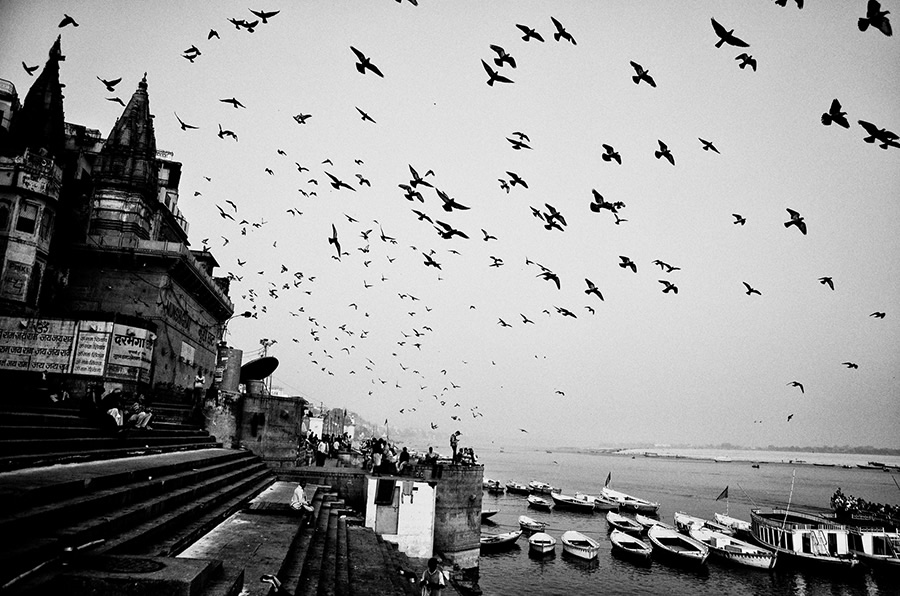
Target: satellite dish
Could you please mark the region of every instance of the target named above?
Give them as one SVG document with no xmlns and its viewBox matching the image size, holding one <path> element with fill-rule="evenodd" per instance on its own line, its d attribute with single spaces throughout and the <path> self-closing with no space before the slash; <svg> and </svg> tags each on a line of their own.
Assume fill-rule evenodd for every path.
<svg viewBox="0 0 900 596">
<path fill-rule="evenodd" d="M 247 363 L 241 367 L 240 374 L 240 383 L 245 383 L 254 380 L 260 380 L 264 379 L 273 373 L 276 369 L 279 363 L 277 358 L 273 357 L 262 357 Z"/>
</svg>

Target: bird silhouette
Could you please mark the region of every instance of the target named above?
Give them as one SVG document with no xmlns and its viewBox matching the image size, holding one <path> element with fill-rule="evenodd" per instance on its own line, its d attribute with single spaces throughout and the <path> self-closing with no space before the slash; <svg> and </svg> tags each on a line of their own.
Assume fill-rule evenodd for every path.
<svg viewBox="0 0 900 596">
<path fill-rule="evenodd" d="M 350 185 L 342 181 L 330 173 L 326 171 L 325 174 L 331 179 L 330 185 L 336 190 L 340 190 L 340 188 L 346 188 L 351 190 L 355 192 L 357 190 Z"/>
<path fill-rule="evenodd" d="M 219 101 L 224 103 L 228 103 L 232 105 L 235 109 L 240 108 L 245 108 L 245 106 L 239 101 L 236 98 L 232 97 L 233 98 L 225 99 L 220 99 Z"/>
<path fill-rule="evenodd" d="M 602 302 L 604 299 L 602 294 L 594 283 L 590 279 L 584 278 L 587 285 L 587 289 L 585 290 L 585 294 L 593 294 L 597 296 Z"/>
<path fill-rule="evenodd" d="M 230 214 L 223 210 L 220 206 L 216 205 L 216 206 L 219 211 L 220 216 L 224 219 L 229 219 L 233 221 L 234 221 L 234 217 Z"/>
<path fill-rule="evenodd" d="M 270 12 L 258 11 L 250 10 L 251 13 L 258 17 L 262 24 L 268 24 L 268 19 L 278 14 L 281 11 L 274 11 Z"/>
<path fill-rule="evenodd" d="M 66 26 L 71 25 L 78 28 L 79 24 L 72 17 L 67 14 L 64 14 L 64 18 L 58 23 L 58 28 L 62 28 Z"/>
<path fill-rule="evenodd" d="M 800 389 L 801 393 L 805 393 L 804 386 L 800 382 L 796 381 L 792 381 L 786 384 L 789 386 L 796 387 Z"/>
<path fill-rule="evenodd" d="M 821 117 L 821 121 L 823 125 L 829 126 L 832 122 L 841 126 L 849 129 L 850 124 L 846 117 L 846 112 L 842 111 L 842 107 L 838 99 L 836 97 L 832 102 L 828 112 L 823 113 Z"/>
<path fill-rule="evenodd" d="M 661 270 L 665 271 L 667 273 L 672 273 L 673 271 L 680 270 L 680 267 L 676 267 L 657 259 L 653 261 L 653 264 L 660 266 Z"/>
<path fill-rule="evenodd" d="M 218 39 L 220 39 L 219 33 L 215 30 L 214 29 L 210 29 L 207 40 L 211 40 L 214 37 Z"/>
<path fill-rule="evenodd" d="M 731 215 L 735 218 L 734 224 L 736 225 L 739 224 L 744 226 L 746 222 L 746 218 L 739 214 L 735 213 Z"/>
<path fill-rule="evenodd" d="M 775 4 L 779 6 L 785 7 L 787 3 L 787 0 L 775 0 Z M 804 4 L 804 0 L 795 0 L 796 3 L 798 7 L 798 9 L 802 9 Z"/>
<path fill-rule="evenodd" d="M 746 53 L 742 53 L 735 57 L 735 60 L 740 60 L 739 66 L 742 70 L 749 66 L 755 73 L 757 70 L 757 61 L 753 56 Z"/>
<path fill-rule="evenodd" d="M 363 54 L 362 52 L 351 46 L 350 48 L 357 58 L 356 69 L 361 74 L 365 74 L 367 69 L 380 77 L 384 78 L 384 76 L 378 67 L 371 63 L 370 59 Z"/>
<path fill-rule="evenodd" d="M 791 219 L 783 224 L 787 228 L 793 225 L 799 229 L 803 235 L 807 235 L 807 227 L 803 217 L 797 212 L 791 209 L 786 209 L 789 214 Z"/>
<path fill-rule="evenodd" d="M 818 281 L 823 285 L 827 285 L 833 292 L 834 288 L 834 285 L 833 280 L 831 277 L 827 276 L 823 276 L 818 279 Z"/>
<path fill-rule="evenodd" d="M 341 256 L 341 250 L 337 232 L 334 224 L 332 224 L 332 235 L 328 239 L 329 244 L 334 245 L 336 250 L 337 255 L 337 259 L 340 260 Z"/>
<path fill-rule="evenodd" d="M 666 280 L 657 280 L 661 283 L 664 284 L 663 293 L 669 293 L 670 291 L 678 295 L 678 290 L 677 286 Z"/>
<path fill-rule="evenodd" d="M 534 322 L 526 317 L 524 314 L 520 313 L 520 317 L 521 316 L 523 320 L 523 324 L 527 324 L 529 323 L 534 324 Z"/>
<path fill-rule="evenodd" d="M 512 327 L 512 325 L 506 322 L 501 318 L 498 318 L 498 324 L 502 327 Z"/>
<path fill-rule="evenodd" d="M 434 187 L 429 183 L 424 178 L 431 174 L 433 175 L 433 171 L 429 170 L 426 172 L 424 177 L 419 176 L 416 170 L 409 164 L 409 169 L 413 179 L 409 181 L 412 188 L 414 188 L 420 185 L 430 187 Z"/>
<path fill-rule="evenodd" d="M 511 143 L 513 150 L 531 149 L 531 146 L 527 144 L 520 139 L 507 138 L 506 140 Z"/>
<path fill-rule="evenodd" d="M 636 75 L 632 76 L 632 79 L 635 84 L 639 84 L 642 80 L 648 83 L 652 87 L 656 88 L 656 84 L 653 78 L 649 75 L 649 71 L 645 70 L 641 65 L 633 61 L 630 61 L 631 66 L 635 69 Z"/>
<path fill-rule="evenodd" d="M 465 233 L 459 230 L 455 229 L 447 223 L 435 220 L 435 228 L 440 236 L 445 239 L 450 239 L 454 236 L 459 236 L 465 239 L 470 238 Z"/>
<path fill-rule="evenodd" d="M 509 171 L 505 173 L 510 176 L 509 185 L 514 186 L 519 185 L 527 189 L 528 185 L 524 179 L 520 177 L 517 173 Z"/>
<path fill-rule="evenodd" d="M 442 209 L 445 211 L 450 212 L 454 209 L 462 210 L 466 210 L 470 209 L 470 208 L 457 202 L 456 200 L 443 191 L 439 189 L 435 189 L 439 197 L 443 201 Z"/>
<path fill-rule="evenodd" d="M 541 42 L 544 42 L 544 38 L 536 30 L 525 25 L 520 24 L 516 24 L 516 26 L 519 30 L 523 32 L 522 40 L 527 42 L 531 40 L 531 39 L 535 39 Z"/>
<path fill-rule="evenodd" d="M 506 50 L 500 46 L 496 45 L 490 45 L 490 50 L 491 49 L 498 54 L 498 58 L 494 58 L 494 62 L 497 67 L 502 67 L 504 63 L 509 64 L 514 70 L 516 67 L 516 62 L 514 58 L 506 52 Z"/>
<path fill-rule="evenodd" d="M 222 128 L 221 124 L 218 124 L 219 130 L 217 134 L 220 139 L 224 139 L 227 135 L 237 141 L 238 141 L 238 136 L 233 131 L 224 129 Z"/>
<path fill-rule="evenodd" d="M 863 140 L 867 143 L 880 143 L 879 147 L 886 150 L 890 147 L 900 148 L 900 144 L 897 142 L 900 137 L 895 133 L 886 129 L 880 128 L 873 124 L 859 119 L 858 123 L 865 129 L 868 134 Z"/>
<path fill-rule="evenodd" d="M 666 144 L 662 141 L 658 139 L 659 150 L 654 152 L 656 158 L 659 159 L 665 157 L 674 167 L 675 163 L 674 158 Z"/>
<path fill-rule="evenodd" d="M 488 86 L 493 86 L 495 82 L 506 83 L 513 83 L 514 81 L 505 76 L 501 75 L 483 60 L 481 62 L 489 78 L 486 82 Z"/>
<path fill-rule="evenodd" d="M 622 268 L 632 268 L 633 273 L 637 273 L 637 268 L 636 264 L 630 258 L 626 256 L 619 256 L 620 260 L 619 266 Z"/>
<path fill-rule="evenodd" d="M 122 78 L 115 79 L 111 80 L 107 80 L 103 79 L 98 76 L 97 79 L 102 82 L 110 93 L 114 93 L 116 85 L 121 82 Z"/>
<path fill-rule="evenodd" d="M 561 39 L 565 39 L 574 45 L 577 45 L 575 40 L 573 36 L 565 30 L 563 26 L 558 20 L 551 16 L 551 20 L 555 27 L 557 31 L 552 35 L 556 41 L 560 41 Z"/>
<path fill-rule="evenodd" d="M 876 0 L 869 0 L 867 4 L 867 11 L 866 16 L 858 19 L 858 27 L 861 32 L 866 31 L 870 25 L 875 28 L 881 31 L 885 36 L 892 36 L 892 30 L 889 19 L 886 16 L 890 11 L 882 11 L 880 3 Z"/>
<path fill-rule="evenodd" d="M 858 364 L 851 362 L 847 361 L 849 362 L 844 362 L 841 364 L 845 366 L 849 369 L 859 369 Z"/>
<path fill-rule="evenodd" d="M 558 275 L 553 272 L 549 270 L 544 270 L 535 277 L 539 277 L 547 281 L 551 281 L 555 283 L 558 290 L 561 289 L 561 283 Z"/>
<path fill-rule="evenodd" d="M 305 124 L 307 120 L 311 118 L 313 116 L 310 114 L 303 114 L 301 113 L 294 116 L 293 117 L 293 118 L 297 123 L 301 125 Z"/>
<path fill-rule="evenodd" d="M 702 149 L 705 151 L 712 151 L 718 154 L 721 152 L 714 146 L 713 142 L 700 138 L 698 138 L 702 144 Z"/>
<path fill-rule="evenodd" d="M 603 149 L 604 147 L 604 152 L 601 156 L 602 160 L 608 162 L 612 161 L 616 161 L 619 165 L 623 164 L 619 153 L 610 145 L 606 144 L 602 144 Z"/>
<path fill-rule="evenodd" d="M 746 289 L 746 293 L 748 296 L 753 294 L 762 295 L 760 291 L 756 289 L 751 287 L 747 282 L 742 282 Z"/>
<path fill-rule="evenodd" d="M 481 229 L 482 232 L 484 236 L 483 240 L 486 242 L 490 240 L 497 240 L 497 237 L 489 234 L 488 232 L 483 229 Z"/>
<path fill-rule="evenodd" d="M 719 38 L 715 45 L 716 48 L 721 48 L 723 44 L 728 44 L 737 47 L 749 47 L 749 44 L 733 35 L 735 29 L 727 30 L 713 18 L 711 18 L 712 27 Z"/>
<path fill-rule="evenodd" d="M 176 114 L 178 113 L 174 113 L 182 131 L 184 131 L 190 129 L 198 129 L 198 127 L 193 125 L 187 124 L 180 119 L 180 117 Z"/>
<path fill-rule="evenodd" d="M 789 423 L 794 416 L 794 414 L 790 414 L 787 416 L 787 420 Z"/>
<path fill-rule="evenodd" d="M 376 121 L 372 118 L 365 112 L 359 108 L 358 107 L 354 108 L 358 111 L 361 116 L 361 120 L 366 121 L 368 121 L 372 123 L 376 123 Z"/>
<path fill-rule="evenodd" d="M 574 318 L 578 318 L 577 317 L 574 313 L 567 309 L 563 307 L 554 306 L 558 314 L 559 314 L 563 316 Z"/>
<path fill-rule="evenodd" d="M 885 318 L 886 314 L 886 313 L 878 311 L 875 311 L 868 316 L 873 317 L 880 319 L 881 319 Z"/>
<path fill-rule="evenodd" d="M 24 69 L 29 76 L 33 76 L 33 74 L 39 67 L 39 65 L 32 66 L 28 66 L 24 61 L 22 61 L 22 65 Z"/>
</svg>

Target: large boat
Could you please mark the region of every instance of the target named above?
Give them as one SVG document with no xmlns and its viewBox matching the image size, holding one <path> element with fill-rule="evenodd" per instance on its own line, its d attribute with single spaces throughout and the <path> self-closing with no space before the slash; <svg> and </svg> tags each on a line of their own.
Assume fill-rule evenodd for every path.
<svg viewBox="0 0 900 596">
<path fill-rule="evenodd" d="M 575 496 L 578 498 L 585 498 L 583 499 L 593 500 L 595 510 L 600 511 L 604 511 L 617 510 L 619 506 L 618 502 L 602 495 L 589 495 L 578 492 Z"/>
<path fill-rule="evenodd" d="M 858 562 L 849 548 L 849 531 L 847 527 L 833 522 L 818 515 L 780 509 L 752 509 L 751 514 L 751 526 L 753 538 L 756 542 L 777 552 L 783 563 L 803 563 L 835 568 L 853 568 Z"/>
<path fill-rule="evenodd" d="M 641 513 L 657 513 L 660 507 L 659 503 L 653 502 L 605 487 L 601 489 L 603 496 L 618 503 L 619 511 L 627 511 Z"/>
<path fill-rule="evenodd" d="M 651 563 L 652 547 L 641 540 L 627 533 L 614 529 L 609 536 L 612 547 L 611 552 L 618 554 L 621 556 L 635 560 L 647 564 Z"/>
<path fill-rule="evenodd" d="M 551 511 L 552 507 L 552 502 L 544 498 L 533 495 L 529 495 L 527 499 L 528 506 L 535 509 L 545 511 Z"/>
<path fill-rule="evenodd" d="M 900 532 L 890 532 L 874 528 L 852 528 L 849 535 L 850 551 L 864 564 L 876 571 L 888 572 L 892 576 L 900 577 Z"/>
<path fill-rule="evenodd" d="M 727 562 L 760 569 L 770 569 L 774 568 L 777 558 L 776 552 L 738 539 L 705 527 L 695 527 L 690 528 L 689 533 L 690 537 L 708 546 L 712 556 Z"/>
<path fill-rule="evenodd" d="M 644 526 L 633 519 L 609 510 L 606 514 L 606 520 L 611 530 L 616 530 L 637 536 L 639 536 L 644 532 Z"/>
<path fill-rule="evenodd" d="M 542 555 L 554 552 L 557 541 L 555 538 L 543 532 L 539 532 L 532 535 L 528 540 L 530 552 L 535 554 Z"/>
<path fill-rule="evenodd" d="M 548 524 L 524 515 L 520 515 L 518 519 L 519 524 L 521 529 L 532 532 L 543 532 Z"/>
<path fill-rule="evenodd" d="M 506 484 L 506 492 L 510 494 L 528 495 L 530 491 L 528 486 L 511 481 Z"/>
<path fill-rule="evenodd" d="M 584 513 L 593 513 L 595 506 L 593 500 L 589 500 L 584 498 L 579 498 L 568 495 L 564 495 L 560 493 L 551 493 L 551 497 L 554 503 L 555 508 L 562 509 Z"/>
<path fill-rule="evenodd" d="M 724 525 L 718 523 L 713 521 L 691 515 L 681 512 L 674 512 L 674 523 L 676 528 L 684 534 L 688 534 L 691 528 L 702 527 L 727 535 L 733 535 L 734 531 Z"/>
<path fill-rule="evenodd" d="M 648 538 L 652 544 L 655 552 L 662 558 L 667 559 L 673 563 L 692 566 L 700 566 L 704 565 L 709 554 L 708 546 L 688 536 L 683 535 L 676 530 L 667 528 L 657 524 L 648 529 Z"/>
<path fill-rule="evenodd" d="M 563 533 L 561 540 L 564 552 L 583 559 L 590 560 L 596 558 L 599 551 L 600 546 L 599 542 L 576 531 L 570 530 Z"/>
<path fill-rule="evenodd" d="M 483 551 L 488 551 L 501 550 L 513 546 L 522 533 L 522 529 L 509 532 L 500 534 L 492 534 L 482 533 L 480 537 L 480 549 Z"/>
<path fill-rule="evenodd" d="M 554 492 L 559 492 L 559 489 L 550 485 L 546 483 L 532 480 L 528 485 L 528 488 L 531 493 L 536 494 L 550 494 Z"/>
</svg>

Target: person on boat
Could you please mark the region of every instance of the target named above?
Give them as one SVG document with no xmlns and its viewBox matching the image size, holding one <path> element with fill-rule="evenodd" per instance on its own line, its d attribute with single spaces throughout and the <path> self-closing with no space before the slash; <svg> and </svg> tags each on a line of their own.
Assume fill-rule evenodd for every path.
<svg viewBox="0 0 900 596">
<path fill-rule="evenodd" d="M 446 585 L 443 569 L 438 564 L 436 557 L 431 557 L 428 561 L 426 570 L 423 573 L 420 580 L 421 596 L 441 596 L 443 589 Z"/>
</svg>

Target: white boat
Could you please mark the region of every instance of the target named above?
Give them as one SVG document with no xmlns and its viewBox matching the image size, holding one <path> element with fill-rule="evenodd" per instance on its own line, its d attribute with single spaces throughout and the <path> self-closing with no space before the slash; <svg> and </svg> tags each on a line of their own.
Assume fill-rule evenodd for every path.
<svg viewBox="0 0 900 596">
<path fill-rule="evenodd" d="M 549 484 L 533 480 L 529 483 L 528 488 L 531 493 L 536 494 L 550 494 L 554 492 L 558 492 L 560 490 L 558 488 L 554 487 Z"/>
<path fill-rule="evenodd" d="M 823 567 L 850 569 L 860 562 L 849 549 L 849 528 L 817 515 L 779 509 L 752 509 L 751 514 L 751 528 L 754 541 L 777 552 L 783 564 L 812 564 Z"/>
<path fill-rule="evenodd" d="M 618 502 L 602 495 L 590 495 L 577 492 L 575 497 L 581 499 L 593 500 L 595 509 L 597 511 L 604 511 L 617 510 L 619 505 Z"/>
<path fill-rule="evenodd" d="M 520 528 L 526 531 L 537 532 L 543 532 L 547 525 L 547 523 L 538 521 L 522 514 L 518 519 Z"/>
<path fill-rule="evenodd" d="M 849 535 L 850 550 L 861 562 L 876 571 L 886 572 L 893 576 L 900 577 L 900 532 L 887 532 L 882 529 L 868 528 L 852 528 Z"/>
<path fill-rule="evenodd" d="M 613 552 L 625 557 L 637 560 L 641 562 L 650 563 L 653 548 L 641 540 L 627 533 L 614 529 L 609 536 Z"/>
<path fill-rule="evenodd" d="M 606 519 L 608 524 L 612 530 L 616 530 L 637 536 L 641 535 L 644 530 L 644 526 L 633 519 L 612 511 L 608 511 L 606 514 Z"/>
<path fill-rule="evenodd" d="M 660 507 L 659 503 L 653 502 L 605 487 L 602 489 L 602 495 L 618 503 L 619 509 L 625 511 L 629 511 L 641 513 L 657 513 Z"/>
<path fill-rule="evenodd" d="M 500 534 L 492 534 L 482 533 L 480 537 L 480 547 L 482 551 L 491 550 L 500 550 L 514 545 L 522 533 L 522 529 Z"/>
<path fill-rule="evenodd" d="M 635 515 L 635 521 L 636 521 L 643 526 L 645 533 L 648 529 L 654 525 L 663 525 L 661 526 L 671 529 L 675 529 L 672 525 L 657 519 L 646 516 L 639 513 Z"/>
<path fill-rule="evenodd" d="M 714 516 L 716 522 L 733 530 L 735 535 L 749 538 L 751 535 L 751 522 L 732 517 L 726 514 L 715 513 Z"/>
<path fill-rule="evenodd" d="M 583 498 L 579 498 L 568 495 L 564 495 L 560 493 L 551 493 L 551 497 L 556 508 L 585 513 L 593 513 L 594 509 L 594 501 Z"/>
<path fill-rule="evenodd" d="M 704 565 L 709 554 L 708 546 L 688 536 L 683 535 L 676 530 L 667 528 L 657 524 L 651 527 L 648 532 L 648 538 L 652 544 L 655 552 L 672 562 L 695 566 Z"/>
<path fill-rule="evenodd" d="M 528 506 L 540 510 L 551 511 L 552 507 L 552 502 L 544 498 L 533 495 L 529 495 L 528 499 L 527 497 Z"/>
<path fill-rule="evenodd" d="M 734 531 L 723 525 L 713 521 L 691 515 L 681 512 L 675 512 L 674 517 L 674 522 L 676 529 L 684 534 L 688 534 L 691 528 L 702 527 L 728 535 L 733 535 Z"/>
<path fill-rule="evenodd" d="M 488 519 L 499 512 L 499 509 L 487 509 L 481 511 L 481 521 L 484 521 Z"/>
<path fill-rule="evenodd" d="M 590 560 L 596 558 L 599 551 L 600 545 L 598 541 L 588 537 L 577 531 L 570 530 L 563 533 L 561 540 L 564 552 L 583 559 Z"/>
<path fill-rule="evenodd" d="M 528 486 L 518 483 L 511 481 L 506 484 L 506 492 L 512 494 L 518 494 L 525 495 L 529 494 L 529 490 Z"/>
<path fill-rule="evenodd" d="M 554 552 L 557 541 L 555 538 L 543 532 L 539 532 L 532 535 L 528 540 L 530 552 L 542 555 Z"/>
<path fill-rule="evenodd" d="M 692 527 L 689 531 L 689 536 L 703 543 L 709 547 L 712 556 L 728 562 L 750 567 L 762 569 L 773 569 L 776 563 L 777 555 L 774 551 L 743 541 L 731 536 L 703 527 Z"/>
</svg>

